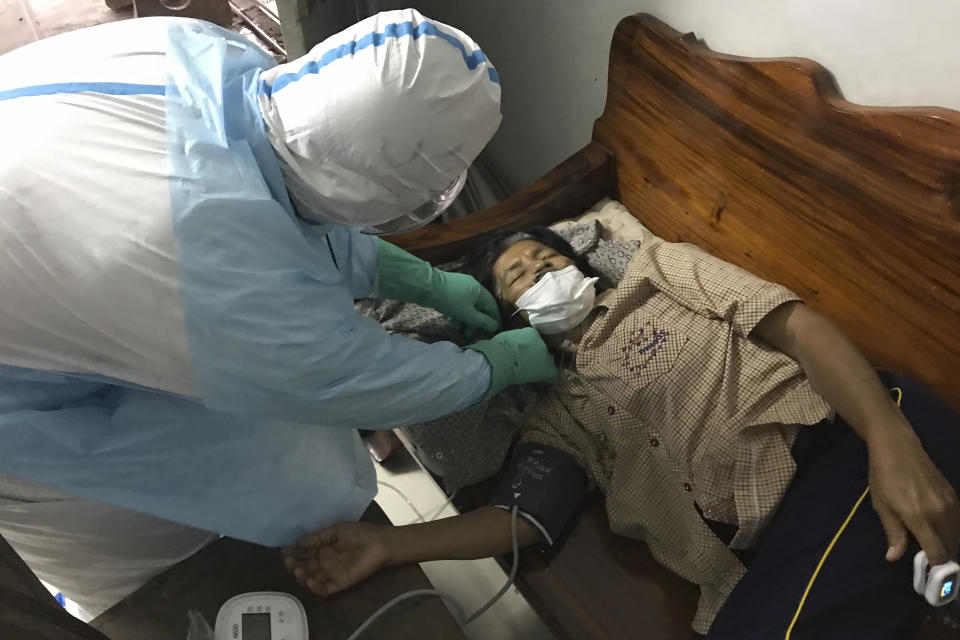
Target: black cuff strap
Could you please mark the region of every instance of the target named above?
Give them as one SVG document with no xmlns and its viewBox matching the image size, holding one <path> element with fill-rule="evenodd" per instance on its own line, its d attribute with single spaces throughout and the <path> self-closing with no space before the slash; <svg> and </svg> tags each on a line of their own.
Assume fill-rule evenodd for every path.
<svg viewBox="0 0 960 640">
<path fill-rule="evenodd" d="M 568 453 L 555 448 L 531 442 L 522 442 L 516 446 L 511 462 L 501 477 L 489 505 L 509 511 L 515 505 L 518 509 L 518 514 L 539 530 L 547 544 L 552 547 L 558 543 L 572 523 L 588 485 L 585 472 Z"/>
</svg>

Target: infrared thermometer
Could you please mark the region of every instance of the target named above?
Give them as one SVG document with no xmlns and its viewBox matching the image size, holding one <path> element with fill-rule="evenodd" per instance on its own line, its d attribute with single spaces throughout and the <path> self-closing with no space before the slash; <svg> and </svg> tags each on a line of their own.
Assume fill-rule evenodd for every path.
<svg viewBox="0 0 960 640">
<path fill-rule="evenodd" d="M 938 565 L 931 566 L 924 551 L 920 551 L 915 555 L 914 560 L 913 588 L 916 593 L 924 597 L 928 603 L 934 606 L 943 606 L 956 598 L 960 580 L 960 565 L 953 561 Z"/>
</svg>

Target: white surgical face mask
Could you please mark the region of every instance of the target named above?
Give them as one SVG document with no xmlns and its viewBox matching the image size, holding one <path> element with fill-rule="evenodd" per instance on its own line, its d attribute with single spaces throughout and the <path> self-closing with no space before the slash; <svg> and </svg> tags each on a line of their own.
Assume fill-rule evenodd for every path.
<svg viewBox="0 0 960 640">
<path fill-rule="evenodd" d="M 589 315 L 594 303 L 596 277 L 588 278 L 573 265 L 557 271 L 546 273 L 540 280 L 520 296 L 516 303 L 519 311 L 526 311 L 531 325 L 541 333 L 549 335 L 567 332 L 577 326 Z"/>
</svg>

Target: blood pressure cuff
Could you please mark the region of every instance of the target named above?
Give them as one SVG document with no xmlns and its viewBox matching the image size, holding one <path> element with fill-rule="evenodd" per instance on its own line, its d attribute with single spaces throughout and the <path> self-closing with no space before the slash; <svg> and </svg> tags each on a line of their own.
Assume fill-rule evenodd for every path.
<svg viewBox="0 0 960 640">
<path fill-rule="evenodd" d="M 558 449 L 533 442 L 522 442 L 516 446 L 510 464 L 504 472 L 490 501 L 491 506 L 509 511 L 517 505 L 519 515 L 540 531 L 549 548 L 555 547 L 569 530 L 580 504 L 588 488 L 588 477 L 571 455 Z"/>
</svg>

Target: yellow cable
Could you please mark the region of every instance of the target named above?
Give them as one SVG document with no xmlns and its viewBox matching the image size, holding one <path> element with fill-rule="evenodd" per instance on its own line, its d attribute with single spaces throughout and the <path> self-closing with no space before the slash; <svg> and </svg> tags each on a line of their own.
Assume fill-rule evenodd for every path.
<svg viewBox="0 0 960 640">
<path fill-rule="evenodd" d="M 869 485 L 861 495 L 823 554 L 807 585 L 800 602 L 787 630 L 784 640 L 790 640 L 792 632 L 811 589 L 822 567 L 837 541 L 869 492 Z M 898 387 L 891 389 L 891 391 L 896 391 L 898 395 L 896 401 L 898 407 L 900 406 L 903 395 L 902 389 Z"/>
<path fill-rule="evenodd" d="M 790 640 L 792 631 L 815 580 L 826 559 L 832 550 L 836 542 L 844 530 L 862 502 L 869 492 L 868 486 L 859 498 L 822 556 L 806 588 L 796 611 L 785 635 L 785 640 Z"/>
</svg>

